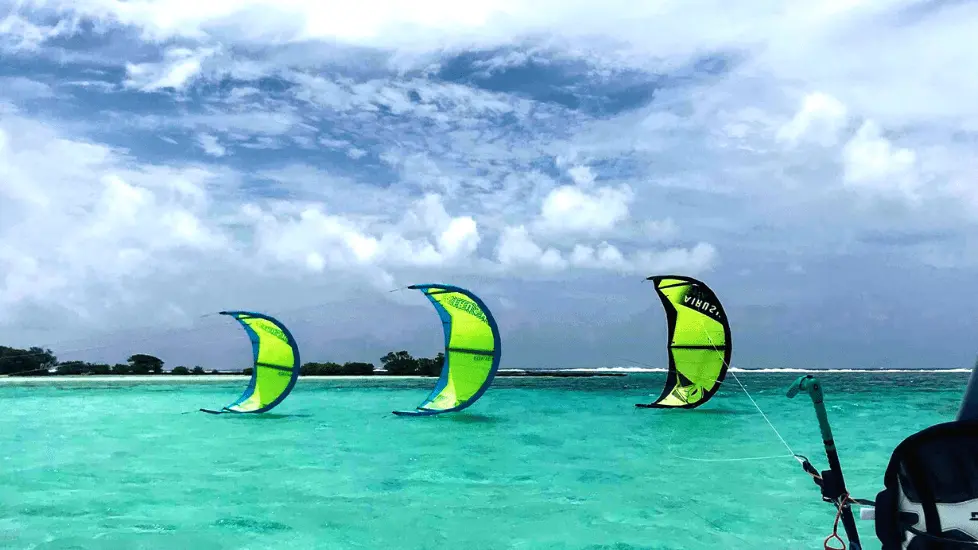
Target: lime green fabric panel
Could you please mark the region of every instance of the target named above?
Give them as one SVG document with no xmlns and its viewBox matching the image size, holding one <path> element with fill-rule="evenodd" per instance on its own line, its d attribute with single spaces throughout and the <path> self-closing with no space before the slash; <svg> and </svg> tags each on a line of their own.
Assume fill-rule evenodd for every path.
<svg viewBox="0 0 978 550">
<path fill-rule="evenodd" d="M 432 297 L 448 312 L 452 319 L 449 341 L 449 347 L 456 348 L 463 348 L 490 352 L 494 351 L 495 343 L 492 330 L 483 311 L 475 302 L 465 295 L 457 292 L 440 292 L 436 290 L 431 293 Z"/>
<path fill-rule="evenodd" d="M 726 346 L 725 328 L 723 324 L 694 308 L 698 304 L 686 302 L 691 299 L 686 295 L 691 287 L 689 285 L 675 286 L 668 288 L 661 288 L 669 285 L 663 282 L 660 286 L 661 291 L 675 307 L 677 316 L 671 345 L 677 346 L 696 345 L 711 345 L 721 349 Z"/>
<path fill-rule="evenodd" d="M 714 386 L 724 366 L 725 350 L 685 349 L 671 349 L 673 355 L 677 371 L 694 384 L 702 388 L 706 391 Z"/>
<path fill-rule="evenodd" d="M 492 356 L 453 351 L 449 352 L 451 369 L 449 378 L 455 389 L 459 402 L 466 401 L 476 394 L 489 376 L 492 365 Z"/>
<path fill-rule="evenodd" d="M 283 393 L 286 391 L 291 380 L 291 371 L 283 371 L 262 366 L 257 367 L 256 392 L 259 396 L 259 408 L 269 405 Z"/>
<path fill-rule="evenodd" d="M 260 344 L 256 360 L 259 364 L 279 366 L 291 370 L 295 359 L 294 351 L 283 331 L 273 323 L 263 318 L 251 318 L 243 320 L 258 335 Z M 285 376 L 290 376 L 287 372 Z"/>
<path fill-rule="evenodd" d="M 684 386 L 676 385 L 672 391 L 660 400 L 655 403 L 662 406 L 681 407 L 691 403 L 694 403 L 702 400 L 703 390 L 697 386 Z"/>
<path fill-rule="evenodd" d="M 709 345 L 721 349 L 726 346 L 726 339 L 724 326 L 715 320 L 701 313 L 686 308 L 681 305 L 677 307 L 677 317 L 675 329 L 671 345 L 676 346 L 699 345 Z"/>
<path fill-rule="evenodd" d="M 492 365 L 492 356 L 455 351 L 450 351 L 446 356 L 449 366 L 449 374 L 446 386 L 425 408 L 440 410 L 449 409 L 457 406 L 466 401 L 476 394 L 489 376 Z"/>
<path fill-rule="evenodd" d="M 424 409 L 429 410 L 445 410 L 453 408 L 459 405 L 462 401 L 458 399 L 457 395 L 454 389 L 454 385 L 450 378 L 445 388 L 432 400 L 423 406 Z"/>
<path fill-rule="evenodd" d="M 488 378 L 493 364 L 492 354 L 496 346 L 494 335 L 485 314 L 478 304 L 465 295 L 457 292 L 442 292 L 435 289 L 431 293 L 431 297 L 443 307 L 452 319 L 446 353 L 446 361 L 449 369 L 446 386 L 425 408 L 441 410 L 455 407 L 465 402 L 476 394 Z M 476 350 L 483 353 L 471 353 Z"/>
<path fill-rule="evenodd" d="M 229 410 L 240 412 L 251 412 L 260 409 L 263 405 L 261 402 L 261 397 L 256 384 L 256 387 L 248 397 L 248 398 L 238 404 L 228 407 Z"/>
<path fill-rule="evenodd" d="M 242 320 L 253 330 L 260 340 L 255 367 L 255 386 L 251 395 L 244 401 L 230 409 L 242 412 L 257 410 L 270 404 L 287 390 L 290 382 L 295 359 L 294 351 L 283 331 L 272 322 L 261 318 L 247 318 Z M 280 368 L 273 368 L 265 365 L 271 365 Z"/>
</svg>

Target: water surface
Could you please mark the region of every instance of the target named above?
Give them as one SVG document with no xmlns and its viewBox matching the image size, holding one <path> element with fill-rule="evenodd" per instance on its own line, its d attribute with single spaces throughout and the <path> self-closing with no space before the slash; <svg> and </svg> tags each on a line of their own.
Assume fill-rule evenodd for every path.
<svg viewBox="0 0 978 550">
<path fill-rule="evenodd" d="M 301 379 L 288 400 L 268 415 L 215 416 L 197 412 L 199 407 L 221 407 L 243 390 L 242 380 L 220 380 L 204 384 L 89 380 L 0 383 L 0 547 L 32 549 L 338 549 L 417 550 L 434 548 L 497 549 L 813 549 L 830 533 L 835 513 L 731 376 L 711 403 L 694 411 L 642 410 L 632 406 L 659 392 L 664 374 L 588 379 L 499 378 L 482 400 L 466 412 L 439 417 L 401 418 L 389 414 L 392 409 L 412 408 L 426 396 L 433 379 Z M 827 405 L 850 488 L 856 497 L 875 498 L 892 448 L 907 436 L 931 424 L 953 419 L 968 374 L 926 373 L 824 373 Z M 811 402 L 806 398 L 785 399 L 784 392 L 797 373 L 740 373 L 739 378 L 794 451 L 809 456 L 821 470 L 825 461 Z M 865 548 L 878 549 L 871 522 L 861 521 Z"/>
</svg>

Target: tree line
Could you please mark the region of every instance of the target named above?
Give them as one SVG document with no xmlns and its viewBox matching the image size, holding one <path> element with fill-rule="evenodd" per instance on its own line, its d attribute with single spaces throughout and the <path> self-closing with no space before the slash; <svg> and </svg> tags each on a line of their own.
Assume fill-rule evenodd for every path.
<svg viewBox="0 0 978 550">
<path fill-rule="evenodd" d="M 134 354 L 127 358 L 125 363 L 118 363 L 113 365 L 80 361 L 59 361 L 51 350 L 38 347 L 24 349 L 0 346 L 0 376 L 95 375 L 206 375 L 251 374 L 253 369 L 247 368 L 237 371 L 208 370 L 198 365 L 189 368 L 182 365 L 166 370 L 164 361 L 154 356 L 145 354 Z M 416 358 L 403 351 L 389 352 L 379 359 L 383 370 L 378 370 L 373 363 L 357 362 L 338 363 L 332 362 L 310 362 L 300 365 L 300 376 L 373 375 L 406 375 L 439 376 L 445 356 L 439 352 L 435 358 Z"/>
</svg>

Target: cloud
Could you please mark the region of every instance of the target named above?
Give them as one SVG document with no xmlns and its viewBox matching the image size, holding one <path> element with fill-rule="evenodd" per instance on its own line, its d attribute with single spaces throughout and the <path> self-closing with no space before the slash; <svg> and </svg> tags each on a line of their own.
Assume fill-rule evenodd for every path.
<svg viewBox="0 0 978 550">
<path fill-rule="evenodd" d="M 679 227 L 670 217 L 662 220 L 647 220 L 643 226 L 643 235 L 650 241 L 669 241 L 675 239 L 679 234 Z"/>
<path fill-rule="evenodd" d="M 162 61 L 158 62 L 131 64 L 126 64 L 127 79 L 124 84 L 147 92 L 169 89 L 180 91 L 189 85 L 195 78 L 199 77 L 205 61 L 216 52 L 212 49 L 192 50 L 185 48 L 172 48 L 164 52 Z"/>
<path fill-rule="evenodd" d="M 428 194 L 419 198 L 401 215 L 361 216 L 328 212 L 332 207 L 316 200 L 299 202 L 237 198 L 242 174 L 191 164 L 165 166 L 139 162 L 124 151 L 60 135 L 54 128 L 13 113 L 0 121 L 0 164 L 3 168 L 2 259 L 6 277 L 3 289 L 7 316 L 26 304 L 66 307 L 84 319 L 97 314 L 90 306 L 107 290 L 140 303 L 158 297 L 145 281 L 173 278 L 174 284 L 204 269 L 266 269 L 273 275 L 292 268 L 311 275 L 326 272 L 370 272 L 372 281 L 390 281 L 390 271 L 402 268 L 457 268 L 465 272 L 483 240 L 477 220 L 470 214 L 448 212 L 442 195 Z M 556 250 L 540 251 L 522 228 L 504 231 L 498 238 L 498 263 L 494 268 L 488 257 L 480 260 L 490 272 L 504 275 L 528 262 L 545 267 L 607 268 L 594 261 L 567 262 Z M 608 253 L 603 247 L 595 258 L 606 258 Z M 628 268 L 626 263 L 616 262 L 612 268 Z M 70 188 L 62 187 L 64 180 L 73 182 Z M 43 225 L 43 234 L 30 229 Z"/>
<path fill-rule="evenodd" d="M 203 219 L 210 204 L 203 187 L 218 174 L 193 166 L 180 169 L 130 164 L 122 152 L 104 146 L 63 138 L 51 128 L 8 113 L 0 123 L 0 170 L 4 183 L 0 190 L 3 197 L 0 260 L 6 274 L 1 310 L 33 303 L 52 306 L 57 304 L 85 317 L 91 313 L 86 307 L 125 300 L 126 293 L 138 289 L 139 280 L 151 274 L 177 270 L 197 255 L 208 254 L 228 246 L 226 238 Z"/>
<path fill-rule="evenodd" d="M 508 267 L 537 267 L 549 270 L 559 270 L 565 268 L 567 264 L 559 251 L 553 248 L 544 249 L 534 242 L 524 226 L 506 228 L 500 238 L 496 253 L 501 264 Z"/>
<path fill-rule="evenodd" d="M 978 258 L 970 236 L 978 226 L 978 191 L 974 184 L 978 78 L 965 68 L 978 62 L 971 40 L 978 10 L 968 3 L 836 2 L 773 7 L 763 4 L 489 0 L 473 3 L 365 1 L 352 6 L 308 1 L 126 2 L 22 1 L 0 20 L 0 51 L 4 53 L 0 162 L 1 321 L 7 326 L 71 324 L 82 318 L 125 324 L 146 304 L 160 304 L 160 319 L 171 324 L 179 311 L 249 299 L 277 307 L 354 294 L 380 312 L 392 302 L 380 292 L 415 278 L 467 281 L 525 308 L 546 308 L 560 292 L 583 296 L 583 285 L 624 292 L 625 278 L 662 272 L 698 273 L 717 283 L 742 322 L 737 342 L 754 342 L 753 357 L 794 354 L 777 333 L 836 297 L 835 277 L 887 276 L 895 289 L 973 274 Z M 855 310 L 850 325 L 822 335 L 822 346 L 855 358 L 863 348 L 847 339 L 862 325 Z M 551 349 L 578 337 L 570 312 L 560 312 L 558 326 L 527 349 Z M 525 301 L 513 298 L 540 280 L 561 281 Z M 915 244 L 866 235 L 941 235 Z M 616 338 L 615 318 L 587 318 Z M 918 336 L 907 328 L 900 349 Z"/>
<path fill-rule="evenodd" d="M 5 77 L 0 79 L 0 86 L 3 90 L 5 95 L 10 98 L 27 99 L 49 98 L 55 95 L 50 85 L 23 77 Z"/>
<path fill-rule="evenodd" d="M 641 250 L 627 257 L 613 245 L 603 242 L 599 246 L 593 247 L 582 245 L 575 245 L 570 256 L 570 265 L 612 270 L 625 274 L 650 274 L 668 272 L 681 272 L 694 275 L 713 268 L 717 257 L 716 249 L 708 243 L 699 243 L 691 248 L 673 248 L 662 251 Z"/>
<path fill-rule="evenodd" d="M 910 149 L 895 146 L 883 136 L 879 127 L 871 121 L 866 121 L 846 144 L 843 150 L 844 174 L 844 181 L 853 187 L 871 188 L 883 191 L 891 190 L 902 194 L 911 199 L 915 196 L 918 185 L 913 173 L 917 159 L 916 154 Z"/>
<path fill-rule="evenodd" d="M 428 194 L 417 204 L 415 211 L 411 213 L 415 219 L 421 222 L 422 226 L 434 233 L 436 248 L 447 258 L 465 258 L 474 253 L 481 239 L 478 230 L 478 223 L 470 216 L 451 217 L 445 209 L 440 195 Z"/>
<path fill-rule="evenodd" d="M 552 246 L 544 248 L 536 242 L 524 226 L 506 228 L 499 241 L 496 251 L 497 260 L 505 267 L 527 269 L 539 274 L 552 274 L 571 268 L 608 271 L 626 275 L 672 271 L 695 274 L 711 269 L 716 262 L 717 254 L 716 248 L 707 243 L 699 243 L 691 248 L 672 248 L 660 251 L 644 249 L 626 255 L 614 245 L 602 241 L 598 246 L 575 244 L 570 251 L 562 251 Z"/>
<path fill-rule="evenodd" d="M 366 268 L 380 270 L 393 267 L 427 267 L 448 265 L 468 258 L 475 250 L 480 238 L 476 222 L 469 216 L 450 217 L 444 209 L 438 196 L 429 195 L 418 202 L 406 216 L 414 221 L 421 212 L 421 235 L 412 237 L 403 233 L 397 226 L 406 224 L 404 220 L 379 223 L 326 213 L 321 205 L 311 205 L 296 213 L 287 204 L 278 204 L 278 208 L 264 210 L 248 204 L 241 212 L 259 229 L 257 236 L 257 255 L 267 260 L 288 263 L 315 273 L 329 269 L 334 270 Z"/>
<path fill-rule="evenodd" d="M 209 134 L 200 134 L 198 137 L 198 145 L 209 155 L 217 157 L 224 157 L 227 153 L 227 149 L 219 143 L 218 139 L 214 136 Z"/>
<path fill-rule="evenodd" d="M 818 92 L 814 92 L 805 96 L 801 108 L 789 122 L 780 128 L 777 135 L 778 139 L 796 145 L 803 140 L 809 140 L 822 146 L 829 147 L 835 145 L 838 141 L 839 133 L 843 130 L 847 120 L 847 111 L 845 105 L 832 96 Z"/>
<path fill-rule="evenodd" d="M 540 231 L 553 234 L 580 234 L 590 236 L 598 236 L 612 230 L 619 223 L 628 217 L 628 206 L 634 195 L 626 185 L 618 189 L 607 187 L 598 188 L 591 194 L 573 186 L 561 186 L 551 191 L 544 200 L 538 224 Z"/>
</svg>

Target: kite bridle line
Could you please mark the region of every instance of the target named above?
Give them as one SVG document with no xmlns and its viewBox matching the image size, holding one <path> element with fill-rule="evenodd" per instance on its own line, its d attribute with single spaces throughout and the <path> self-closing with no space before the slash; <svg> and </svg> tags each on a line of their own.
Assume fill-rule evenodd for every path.
<svg viewBox="0 0 978 550">
<path fill-rule="evenodd" d="M 810 375 L 800 377 L 788 391 L 788 398 L 793 397 L 799 390 L 808 392 L 815 406 L 831 471 L 837 476 L 834 487 L 825 487 L 824 472 L 821 476 L 805 457 L 794 452 L 791 447 L 752 397 L 735 372 L 730 369 L 727 363 L 728 370 L 748 398 L 791 454 L 791 458 L 799 462 L 805 471 L 810 474 L 818 485 L 823 488 L 823 499 L 832 503 L 838 508 L 832 532 L 823 542 L 824 550 L 845 550 L 846 546 L 838 534 L 838 524 L 841 520 L 852 550 L 862 550 L 861 544 L 850 504 L 862 502 L 851 498 L 845 486 L 843 475 L 827 418 L 820 385 L 816 379 Z M 841 549 L 834 549 L 828 545 L 832 539 L 838 540 L 842 545 Z M 720 351 L 708 332 L 703 330 L 716 351 Z M 832 488 L 837 488 L 838 495 L 831 492 Z M 809 380 L 814 382 L 810 384 L 805 384 Z"/>
<path fill-rule="evenodd" d="M 759 406 L 734 371 L 730 367 L 729 363 L 724 358 L 723 363 L 726 368 L 728 373 L 732 375 L 737 383 L 753 405 L 788 451 L 791 457 L 797 460 L 797 455 L 778 430 Z M 709 333 L 704 329 L 703 331 L 715 351 L 722 351 L 713 340 Z"/>
<path fill-rule="evenodd" d="M 787 449 L 791 457 L 798 461 L 797 456 L 783 437 L 756 402 L 734 372 L 729 370 L 729 364 L 724 357 L 723 363 L 728 369 L 749 399 L 759 414 L 764 418 L 767 423 Z M 678 458 L 683 459 L 708 462 L 733 462 L 759 460 L 780 459 L 785 457 L 785 455 L 778 455 L 759 457 L 731 458 L 723 459 L 700 459 L 683 457 L 672 453 Z M 723 531 L 720 526 L 689 509 L 688 507 L 683 506 L 687 511 L 705 521 L 718 530 Z M 708 332 L 704 329 L 704 333 L 709 340 L 711 345 L 715 351 L 723 351 L 716 344 Z M 741 537 L 734 535 L 739 539 L 747 542 Z M 638 362 L 625 359 L 634 363 L 643 364 Z M 857 547 L 852 550 L 860 550 Z"/>
<path fill-rule="evenodd" d="M 798 460 L 797 456 L 785 439 L 752 397 L 750 393 L 733 370 L 730 369 L 730 365 L 725 356 L 722 360 L 722 364 L 733 377 L 744 393 L 748 398 L 757 411 L 762 417 L 788 451 L 791 458 Z M 715 459 L 718 461 L 729 461 L 758 460 L 772 458 L 779 458 L 785 455 L 770 457 L 754 457 L 731 459 Z M 704 334 L 709 341 L 714 351 L 724 351 L 715 342 L 709 332 L 702 328 Z M 637 364 L 642 364 L 628 359 L 624 359 Z M 647 278 L 642 281 L 648 281 Z"/>
<path fill-rule="evenodd" d="M 813 376 L 807 375 L 799 378 L 788 391 L 788 397 L 791 398 L 800 391 L 806 391 L 810 396 L 815 406 L 831 472 L 834 474 L 834 484 L 827 487 L 824 478 L 825 471 L 820 475 L 805 457 L 794 452 L 787 442 L 753 398 L 734 371 L 729 369 L 729 365 L 724 361 L 730 373 L 752 403 L 781 441 L 794 459 L 800 463 L 805 471 L 813 476 L 813 480 L 822 488 L 823 499 L 834 504 L 837 510 L 832 532 L 823 542 L 823 550 L 846 550 L 846 545 L 838 534 L 838 525 L 841 520 L 852 550 L 862 550 L 861 544 L 850 504 L 864 502 L 851 498 L 845 486 L 844 479 L 825 410 L 820 384 Z M 833 539 L 838 540 L 842 545 L 840 549 L 835 549 L 828 544 Z M 720 351 L 708 332 L 704 329 L 705 334 L 716 351 Z"/>
</svg>

